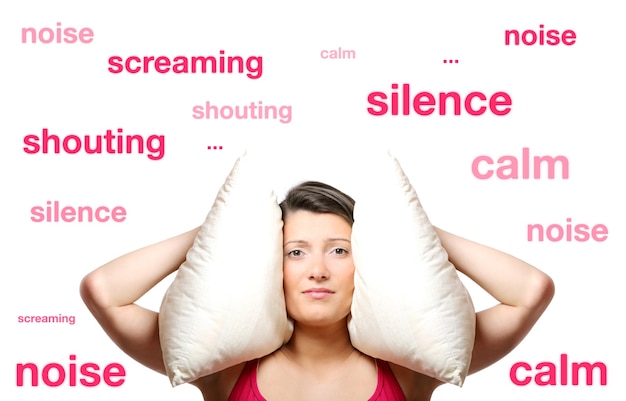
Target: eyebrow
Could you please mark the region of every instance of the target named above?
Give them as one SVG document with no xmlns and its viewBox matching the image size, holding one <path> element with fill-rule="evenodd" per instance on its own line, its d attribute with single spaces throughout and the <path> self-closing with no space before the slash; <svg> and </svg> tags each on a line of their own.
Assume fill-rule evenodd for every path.
<svg viewBox="0 0 626 401">
<path fill-rule="evenodd" d="M 287 242 L 283 244 L 283 248 L 284 247 L 291 244 L 307 244 L 310 242 L 303 240 L 293 240 Z M 346 242 L 350 244 L 351 242 L 350 240 L 343 238 L 329 238 L 325 241 L 328 242 L 334 242 L 339 241 Z"/>
</svg>

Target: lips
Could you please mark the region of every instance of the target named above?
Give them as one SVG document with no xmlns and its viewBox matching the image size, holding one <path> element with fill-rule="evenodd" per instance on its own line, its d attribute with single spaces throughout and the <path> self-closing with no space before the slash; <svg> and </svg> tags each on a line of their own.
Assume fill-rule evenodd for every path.
<svg viewBox="0 0 626 401">
<path fill-rule="evenodd" d="M 331 290 L 326 288 L 311 288 L 304 291 L 302 293 L 314 299 L 323 299 L 329 297 L 335 293 Z"/>
</svg>

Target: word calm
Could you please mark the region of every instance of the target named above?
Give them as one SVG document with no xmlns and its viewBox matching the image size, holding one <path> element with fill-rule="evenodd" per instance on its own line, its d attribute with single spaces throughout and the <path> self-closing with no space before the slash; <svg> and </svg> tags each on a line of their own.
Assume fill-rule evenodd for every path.
<svg viewBox="0 0 626 401">
<path fill-rule="evenodd" d="M 581 382 L 581 372 L 583 375 L 584 384 L 590 386 L 598 383 L 604 387 L 607 383 L 607 368 L 606 364 L 599 362 L 592 363 L 586 362 L 568 362 L 568 354 L 561 354 L 560 359 L 558 363 L 550 362 L 546 361 L 540 362 L 533 366 L 527 362 L 518 362 L 512 365 L 510 372 L 510 378 L 513 384 L 520 386 L 525 386 L 534 383 L 539 386 L 565 386 L 569 384 L 576 386 Z M 594 372 L 598 372 L 595 375 L 594 381 Z"/>
<path fill-rule="evenodd" d="M 471 116 L 481 116 L 489 110 L 492 115 L 501 116 L 507 115 L 511 110 L 512 98 L 505 92 L 497 92 L 489 96 L 481 92 L 475 91 L 463 96 L 457 92 L 441 92 L 436 95 L 425 91 L 418 92 L 412 96 L 410 84 L 402 84 L 401 90 L 398 84 L 393 83 L 389 94 L 378 91 L 369 93 L 367 100 L 371 107 L 367 108 L 368 113 L 374 116 L 381 116 L 390 112 L 391 115 L 409 115 L 413 113 L 422 116 L 429 116 L 436 112 L 440 115 L 447 115 L 450 109 L 453 115 L 461 115 L 463 110 Z"/>
<path fill-rule="evenodd" d="M 19 387 L 25 386 L 26 378 L 30 372 L 30 386 L 35 387 L 39 386 L 39 378 L 47 387 L 58 387 L 67 382 L 67 386 L 74 387 L 79 385 L 87 387 L 94 387 L 100 385 L 103 381 L 107 386 L 114 387 L 118 387 L 124 384 L 126 372 L 124 367 L 119 363 L 112 363 L 108 364 L 102 368 L 97 363 L 91 362 L 87 362 L 77 365 L 76 360 L 76 355 L 69 355 L 69 363 L 67 368 L 60 363 L 53 362 L 44 365 L 40 372 L 39 366 L 35 363 L 30 362 L 26 363 L 18 363 L 16 366 L 16 385 Z"/>
<path fill-rule="evenodd" d="M 564 156 L 531 156 L 530 149 L 526 147 L 522 149 L 520 156 L 510 155 L 504 155 L 496 158 L 486 155 L 477 156 L 473 161 L 471 166 L 472 174 L 477 178 L 483 180 L 493 178 L 497 178 L 502 180 L 511 179 L 540 179 L 546 177 L 549 179 L 559 178 L 564 179 L 569 179 L 569 160 Z M 557 176 L 557 166 L 559 171 Z"/>
<path fill-rule="evenodd" d="M 32 27 L 22 28 L 22 35 L 21 39 L 22 43 L 37 43 L 37 39 L 41 43 L 47 44 L 50 43 L 63 43 L 72 44 L 77 42 L 86 43 L 91 43 L 93 40 L 93 29 L 86 27 L 80 29 L 72 27 L 62 27 L 61 22 L 57 22 L 56 29 L 45 27 L 38 30 Z"/>
<path fill-rule="evenodd" d="M 60 201 L 47 201 L 45 206 L 35 206 L 31 208 L 31 221 L 38 223 L 43 222 L 100 222 L 102 223 L 110 221 L 115 222 L 122 222 L 126 220 L 127 213 L 124 207 L 120 206 L 111 207 L 103 206 L 94 207 L 90 206 L 80 206 L 76 207 L 70 206 L 60 206 Z"/>
<path fill-rule="evenodd" d="M 552 29 L 545 31 L 543 24 L 540 24 L 538 32 L 531 29 L 526 30 L 521 33 L 517 30 L 505 30 L 505 45 L 508 46 L 512 44 L 516 46 L 522 44 L 529 46 L 537 44 L 541 46 L 546 45 L 555 46 L 561 44 L 568 46 L 574 45 L 576 41 L 576 33 L 572 30 L 566 30 L 561 33 L 558 30 Z"/>
<path fill-rule="evenodd" d="M 338 49 L 326 50 L 322 50 L 320 53 L 321 58 L 326 59 L 356 59 L 356 51 L 352 50 L 342 49 L 340 46 Z"/>
</svg>

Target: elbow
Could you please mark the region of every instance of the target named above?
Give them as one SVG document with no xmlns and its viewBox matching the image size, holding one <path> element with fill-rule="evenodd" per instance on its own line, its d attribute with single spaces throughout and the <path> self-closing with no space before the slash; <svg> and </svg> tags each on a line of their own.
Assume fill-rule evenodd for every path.
<svg viewBox="0 0 626 401">
<path fill-rule="evenodd" d="M 539 289 L 541 302 L 547 307 L 553 298 L 555 293 L 555 286 L 554 282 L 551 277 L 542 272 L 541 277 L 538 281 L 539 281 L 538 287 Z"/>
<path fill-rule="evenodd" d="M 544 310 L 548 307 L 554 296 L 555 292 L 555 284 L 551 277 L 540 271 L 535 271 L 529 285 L 529 295 L 527 305 L 529 308 L 538 312 L 538 314 L 542 314 Z"/>
<path fill-rule="evenodd" d="M 82 299 L 85 304 L 92 313 L 99 309 L 103 309 L 106 307 L 106 303 L 104 293 L 104 287 L 102 278 L 97 271 L 94 271 L 85 276 L 81 281 L 79 287 L 79 292 Z"/>
</svg>

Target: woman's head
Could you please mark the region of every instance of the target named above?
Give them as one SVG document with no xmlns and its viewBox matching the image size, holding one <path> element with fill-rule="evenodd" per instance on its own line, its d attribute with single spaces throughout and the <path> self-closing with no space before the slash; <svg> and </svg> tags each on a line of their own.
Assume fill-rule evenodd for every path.
<svg viewBox="0 0 626 401">
<path fill-rule="evenodd" d="M 281 204 L 284 222 L 283 235 L 284 242 L 283 277 L 287 312 L 297 323 L 318 326 L 325 326 L 339 323 L 343 324 L 350 311 L 354 286 L 354 265 L 352 259 L 351 237 L 354 201 L 351 197 L 326 184 L 315 182 L 305 182 L 293 188 Z"/>
</svg>

